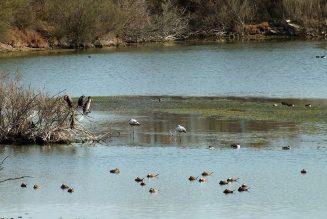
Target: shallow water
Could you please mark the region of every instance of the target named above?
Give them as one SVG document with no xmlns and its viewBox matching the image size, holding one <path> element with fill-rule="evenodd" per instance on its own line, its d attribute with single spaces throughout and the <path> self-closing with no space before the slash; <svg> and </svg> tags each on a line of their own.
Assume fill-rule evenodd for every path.
<svg viewBox="0 0 327 219">
<path fill-rule="evenodd" d="M 39 56 L 4 58 L 0 58 L 0 69 L 14 72 L 18 70 L 23 73 L 23 83 L 38 89 L 44 89 L 52 95 L 62 91 L 73 96 L 78 96 L 82 94 L 94 96 L 145 95 L 207 96 L 255 96 L 278 97 L 315 98 L 325 98 L 327 90 L 325 83 L 327 79 L 326 71 L 327 65 L 327 59 L 316 59 L 315 55 L 326 55 L 325 42 L 305 41 L 283 41 L 279 42 L 239 43 L 201 44 L 194 45 L 180 44 L 169 46 L 156 45 L 132 48 L 119 48 L 106 52 L 102 50 L 96 52 L 65 54 L 54 56 Z"/>
<path fill-rule="evenodd" d="M 42 146 L 8 146 L 0 147 L 1 158 L 10 155 L 1 174 L 1 178 L 25 175 L 34 176 L 23 180 L 0 183 L 0 217 L 45 218 L 311 218 L 324 218 L 327 212 L 325 205 L 327 199 L 326 178 L 324 174 L 327 170 L 327 137 L 322 134 L 310 135 L 305 133 L 298 124 L 242 121 L 228 121 L 215 118 L 189 114 L 180 115 L 163 113 L 143 114 L 133 114 L 142 124 L 135 129 L 134 138 L 127 121 L 132 115 L 125 112 L 92 111 L 92 119 L 103 129 L 109 128 L 121 134 L 106 142 L 94 145 L 83 144 Z M 189 175 L 199 176 L 203 170 L 214 171 L 213 175 L 208 177 L 208 183 L 188 182 Z M 250 192 L 225 195 L 221 192 L 226 188 L 236 189 L 243 183 L 250 185 Z M 133 181 L 136 176 L 144 177 L 149 173 L 159 173 L 159 178 L 150 180 L 146 179 L 147 186 L 142 187 Z M 187 127 L 188 133 L 179 138 L 176 134 L 170 132 L 175 126 L 177 121 Z M 238 182 L 225 186 L 218 185 L 218 181 L 235 175 L 240 178 Z M 59 188 L 62 183 L 66 183 L 76 190 L 71 195 Z M 241 142 L 241 149 L 233 150 L 228 146 L 234 142 Z M 119 175 L 110 174 L 108 170 L 119 167 L 121 171 Z M 151 194 L 147 191 L 152 187 L 159 188 L 158 194 Z M 286 152 L 280 148 L 286 145 L 291 145 L 292 149 Z M 24 189 L 19 186 L 22 181 L 28 183 L 28 188 Z M 38 190 L 33 190 L 32 185 L 37 183 L 42 187 Z M 308 174 L 300 175 L 301 168 L 307 169 Z M 207 149 L 209 145 L 214 146 L 214 150 Z M 85 124 L 93 124 L 85 119 Z"/>
<path fill-rule="evenodd" d="M 20 188 L 20 181 L 4 183 L 0 185 L 1 196 L 0 200 L 1 206 L 0 213 L 1 217 L 46 218 L 156 218 L 260 218 L 324 218 L 326 214 L 325 204 L 327 200 L 326 178 L 323 173 L 327 171 L 326 159 L 327 149 L 318 150 L 302 147 L 289 151 L 247 148 L 236 150 L 227 149 L 217 150 L 208 150 L 200 148 L 160 147 L 132 147 L 98 146 L 94 147 L 66 146 L 48 147 L 30 146 L 17 148 L 7 147 L 3 149 L 3 153 L 11 156 L 6 165 L 4 176 L 19 175 L 23 173 L 35 177 L 24 181 L 28 183 L 28 188 L 24 189 Z M 204 170 L 214 171 L 213 175 L 208 177 L 208 183 L 188 182 L 189 175 L 198 175 Z M 158 179 L 146 180 L 147 186 L 142 187 L 133 181 L 136 176 L 145 176 L 150 172 L 160 173 Z M 246 183 L 251 187 L 249 192 L 225 195 L 221 192 L 226 188 L 237 189 L 241 183 Z M 220 180 L 231 176 L 240 176 L 239 182 L 226 186 L 217 185 Z M 74 194 L 69 194 L 59 188 L 62 182 L 72 186 L 75 190 Z M 117 175 L 110 174 L 109 169 L 119 167 L 122 172 Z M 158 194 L 148 194 L 149 187 L 159 188 Z M 35 183 L 40 183 L 41 189 L 35 191 L 30 187 Z M 304 167 L 308 170 L 308 174 L 302 176 L 299 171 Z"/>
</svg>

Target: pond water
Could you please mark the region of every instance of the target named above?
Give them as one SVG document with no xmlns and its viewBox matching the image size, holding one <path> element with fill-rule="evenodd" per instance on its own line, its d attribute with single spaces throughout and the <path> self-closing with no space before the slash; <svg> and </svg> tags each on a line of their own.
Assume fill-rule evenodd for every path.
<svg viewBox="0 0 327 219">
<path fill-rule="evenodd" d="M 6 58 L 0 59 L 0 69 L 12 72 L 19 71 L 23 73 L 23 83 L 39 89 L 43 89 L 52 94 L 63 91 L 73 96 L 79 96 L 83 94 L 94 96 L 143 95 L 207 96 L 255 96 L 276 97 L 325 98 L 327 91 L 325 84 L 327 80 L 327 59 L 316 59 L 315 55 L 327 55 L 326 42 L 304 41 L 284 41 L 280 42 L 242 43 L 201 44 L 194 45 L 184 44 L 170 45 L 172 46 L 155 45 L 132 48 L 120 48 L 105 52 L 101 49 L 100 51 L 64 54 L 55 56 L 37 56 Z"/>
<path fill-rule="evenodd" d="M 191 114 L 146 113 L 132 113 L 142 124 L 133 131 L 126 121 L 133 115 L 125 112 L 92 111 L 92 119 L 103 128 L 109 128 L 118 134 L 109 141 L 98 144 L 85 144 L 38 146 L 34 145 L 24 146 L 0 146 L 0 158 L 8 157 L 1 172 L 1 179 L 17 176 L 26 175 L 34 177 L 0 184 L 0 217 L 13 218 L 187 218 L 324 218 L 327 212 L 325 205 L 327 201 L 327 178 L 324 174 L 327 170 L 327 137 L 323 134 L 306 134 L 298 124 L 248 121 L 231 121 Z M 205 170 L 214 172 L 212 176 L 207 177 L 208 183 L 188 182 L 189 175 L 198 176 Z M 236 190 L 243 182 L 250 186 L 251 191 L 226 195 L 222 193 L 225 188 Z M 180 137 L 172 132 L 176 122 L 180 122 L 188 128 L 188 132 Z M 219 186 L 218 181 L 234 176 L 239 177 L 239 181 L 226 186 Z M 59 188 L 63 182 L 74 188 L 75 192 L 71 194 Z M 146 186 L 142 187 L 133 180 L 138 176 L 145 177 Z M 234 142 L 241 142 L 241 149 L 235 150 L 228 146 Z M 159 173 L 158 179 L 146 179 L 147 173 Z M 109 169 L 120 168 L 121 174 L 110 174 Z M 151 194 L 147 191 L 152 187 L 159 189 L 158 194 Z M 291 145 L 293 149 L 286 151 L 281 149 L 286 145 Z M 38 184 L 42 187 L 37 190 L 32 189 L 33 184 Z M 309 172 L 305 176 L 299 172 L 304 168 Z M 27 188 L 20 188 L 21 182 L 27 182 Z M 216 148 L 209 151 L 209 145 Z"/>
<path fill-rule="evenodd" d="M 102 143 L 42 146 L 32 145 L 24 146 L 0 145 L 0 161 L 8 155 L 0 175 L 0 179 L 25 175 L 33 177 L 20 180 L 0 183 L 0 218 L 287 218 L 325 218 L 327 198 L 327 135 L 324 127 L 319 132 L 310 132 L 311 128 L 324 124 L 313 124 L 244 120 L 230 120 L 219 117 L 190 113 L 178 114 L 154 111 L 126 110 L 105 105 L 92 110 L 90 121 L 86 119 L 81 123 L 99 130 L 109 130 L 114 134 L 111 139 Z M 325 84 L 327 59 L 315 59 L 315 55 L 326 55 L 326 46 L 320 42 L 289 41 L 291 42 L 242 43 L 193 45 L 156 46 L 137 48 L 121 48 L 111 52 L 100 52 L 8 58 L 0 58 L 0 69 L 14 70 L 18 69 L 24 73 L 22 83 L 55 94 L 63 90 L 73 96 L 84 94 L 109 96 L 120 95 L 229 96 L 249 96 L 313 98 L 324 98 L 327 91 Z M 214 172 L 205 183 L 187 181 L 190 175 L 198 176 L 205 170 Z M 249 192 L 226 195 L 222 193 L 225 188 L 235 190 L 243 183 L 249 184 Z M 236 182 L 223 187 L 217 183 L 221 180 L 233 176 L 241 178 Z M 183 124 L 189 132 L 180 136 L 173 132 L 176 124 Z M 132 117 L 138 119 L 142 124 L 133 130 L 126 122 Z M 59 188 L 64 182 L 76 190 L 71 194 Z M 145 177 L 146 186 L 142 187 L 133 180 L 138 176 Z M 146 179 L 147 173 L 159 173 L 158 179 Z M 242 147 L 237 150 L 231 149 L 229 144 L 239 142 Z M 120 168 L 121 174 L 110 174 L 109 169 Z M 148 192 L 151 187 L 159 189 L 157 195 Z M 32 189 L 33 184 L 38 184 L 42 187 L 37 190 Z M 292 150 L 281 150 L 285 145 L 290 145 Z M 22 182 L 27 182 L 27 188 L 19 187 Z M 309 172 L 304 175 L 299 172 L 304 168 Z M 209 150 L 207 146 L 213 146 L 215 150 Z"/>
</svg>

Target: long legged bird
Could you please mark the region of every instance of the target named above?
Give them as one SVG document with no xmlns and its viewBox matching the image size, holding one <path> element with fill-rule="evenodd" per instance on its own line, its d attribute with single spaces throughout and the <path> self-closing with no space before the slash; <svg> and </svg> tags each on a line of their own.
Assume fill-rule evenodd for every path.
<svg viewBox="0 0 327 219">
<path fill-rule="evenodd" d="M 135 119 L 131 118 L 128 123 L 129 123 L 130 127 L 131 125 L 133 129 L 133 142 L 134 140 L 134 127 L 136 126 L 140 126 L 140 123 Z"/>
<path fill-rule="evenodd" d="M 176 126 L 175 131 L 179 133 L 180 141 L 181 143 L 181 133 L 186 133 L 186 128 L 180 125 L 177 125 L 177 128 Z"/>
</svg>

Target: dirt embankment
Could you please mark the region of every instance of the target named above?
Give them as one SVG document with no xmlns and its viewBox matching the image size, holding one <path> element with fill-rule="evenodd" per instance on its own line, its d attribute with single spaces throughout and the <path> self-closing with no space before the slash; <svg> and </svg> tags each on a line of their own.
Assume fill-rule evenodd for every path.
<svg viewBox="0 0 327 219">
<path fill-rule="evenodd" d="M 198 31 L 190 34 L 182 39 L 167 39 L 170 40 L 186 40 L 207 39 L 246 40 L 257 40 L 279 38 L 288 38 L 290 37 L 308 39 L 327 39 L 327 31 L 316 30 L 312 29 L 307 29 L 289 20 L 281 20 L 279 21 L 274 21 L 264 22 L 257 24 L 246 24 L 230 32 L 224 32 L 220 31 L 216 32 L 204 31 Z M 0 52 L 29 51 L 38 50 L 63 49 L 75 49 L 77 45 L 64 38 L 60 39 L 54 39 L 48 31 L 42 31 L 28 30 L 14 29 L 9 32 L 7 41 L 0 42 Z M 112 34 L 107 34 L 101 38 L 79 45 L 80 48 L 99 48 L 126 45 L 128 43 Z M 154 39 L 144 40 L 141 42 L 150 42 Z"/>
</svg>

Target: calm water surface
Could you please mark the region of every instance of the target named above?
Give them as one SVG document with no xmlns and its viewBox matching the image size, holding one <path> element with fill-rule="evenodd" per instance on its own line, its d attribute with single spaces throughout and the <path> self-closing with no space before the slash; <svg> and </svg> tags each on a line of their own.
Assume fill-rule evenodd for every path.
<svg viewBox="0 0 327 219">
<path fill-rule="evenodd" d="M 38 56 L 15 58 L 0 58 L 0 69 L 14 72 L 18 70 L 24 74 L 23 83 L 39 89 L 44 89 L 52 94 L 56 94 L 63 90 L 74 97 L 83 94 L 94 96 L 139 95 L 211 96 L 248 96 L 325 98 L 327 91 L 325 84 L 327 80 L 327 59 L 316 59 L 315 55 L 327 55 L 326 42 L 286 41 L 288 42 L 242 43 L 235 43 L 196 45 L 150 46 L 135 48 L 122 48 L 110 52 L 92 53 L 80 53 L 55 56 Z"/>
<path fill-rule="evenodd" d="M 226 121 L 211 117 L 206 117 L 190 114 L 181 115 L 169 114 L 134 114 L 143 124 L 135 130 L 135 136 L 133 141 L 132 129 L 128 126 L 127 121 L 132 115 L 127 113 L 99 112 L 93 111 L 93 120 L 103 128 L 111 127 L 112 131 L 120 134 L 108 141 L 101 144 L 91 145 L 83 144 L 43 146 L 6 146 L 0 147 L 1 158 L 10 155 L 5 164 L 5 168 L 1 173 L 1 178 L 25 175 L 34 177 L 0 184 L 0 217 L 27 218 L 324 218 L 327 212 L 325 205 L 327 201 L 327 178 L 324 174 L 327 170 L 327 137 L 323 134 L 310 135 L 303 133 L 300 125 L 284 123 L 266 123 L 243 121 Z M 213 175 L 208 177 L 208 183 L 188 182 L 189 175 L 199 176 L 203 170 L 214 171 Z M 221 192 L 226 188 L 236 189 L 243 183 L 247 183 L 251 187 L 249 192 L 225 195 Z M 149 173 L 160 173 L 159 178 L 150 180 L 146 179 L 147 186 L 142 187 L 133 181 L 136 176 L 144 177 Z M 177 121 L 188 127 L 188 133 L 180 138 L 171 132 Z M 218 181 L 232 176 L 240 177 L 239 182 L 224 186 L 219 186 Z M 75 188 L 75 193 L 70 194 L 59 188 L 62 183 L 66 183 Z M 233 142 L 241 142 L 242 148 L 234 151 L 228 146 Z M 108 170 L 120 167 L 121 173 L 117 175 L 110 174 Z M 160 190 L 157 194 L 149 194 L 148 189 L 154 187 Z M 293 150 L 287 151 L 280 150 L 283 145 L 291 145 Z M 41 184 L 41 189 L 33 191 L 32 186 L 36 183 Z M 28 188 L 24 189 L 19 186 L 22 181 L 27 182 Z M 306 168 L 309 174 L 303 175 L 299 174 L 302 168 Z M 208 150 L 208 145 L 214 146 L 215 150 Z"/>
<path fill-rule="evenodd" d="M 117 111 L 92 111 L 92 118 L 81 122 L 89 126 L 112 131 L 114 137 L 109 141 L 93 145 L 84 144 L 39 146 L 0 146 L 0 160 L 9 155 L 0 174 L 0 179 L 30 174 L 34 178 L 0 183 L 0 218 L 203 218 L 325 218 L 327 198 L 327 142 L 326 127 L 313 134 L 307 132 L 308 125 L 316 127 L 320 124 L 308 124 L 264 122 L 241 120 L 223 120 L 218 117 L 203 116 L 196 114 L 143 113 L 126 111 L 117 109 Z M 326 55 L 326 46 L 320 42 L 295 42 L 198 45 L 180 45 L 169 47 L 150 47 L 119 49 L 113 52 L 67 54 L 56 56 L 40 56 L 0 59 L 0 68 L 12 71 L 18 69 L 24 73 L 23 83 L 38 89 L 44 89 L 53 95 L 63 90 L 72 96 L 87 95 L 154 95 L 199 96 L 231 96 L 304 97 L 325 98 L 327 59 L 315 59 L 316 55 Z M 189 175 L 198 176 L 203 170 L 214 171 L 206 183 L 188 182 Z M 142 187 L 133 181 L 136 176 L 144 177 L 151 172 L 160 174 L 157 179 L 145 180 L 148 186 Z M 250 185 L 250 192 L 223 195 L 224 188 L 236 189 L 243 183 Z M 218 181 L 232 176 L 240 177 L 239 182 L 225 186 L 219 186 Z M 173 131 L 177 123 L 187 127 L 188 133 L 179 137 Z M 133 131 L 126 122 L 133 116 L 143 123 Z M 58 188 L 63 182 L 71 186 L 75 191 L 72 195 Z M 233 150 L 228 145 L 240 141 L 241 149 Z M 108 170 L 119 167 L 122 173 L 116 175 L 110 174 Z M 148 194 L 149 187 L 159 188 L 158 194 Z M 283 151 L 280 147 L 291 144 L 293 150 Z M 29 185 L 25 190 L 19 186 L 23 180 Z M 299 174 L 302 168 L 308 169 L 308 175 Z M 31 189 L 34 183 L 41 185 L 39 190 Z M 209 145 L 214 146 L 214 150 L 207 150 Z"/>
</svg>

